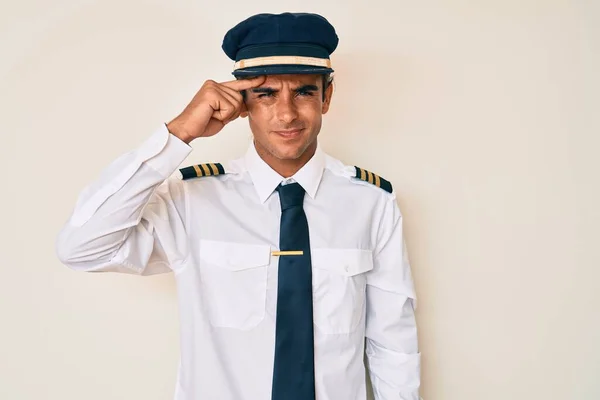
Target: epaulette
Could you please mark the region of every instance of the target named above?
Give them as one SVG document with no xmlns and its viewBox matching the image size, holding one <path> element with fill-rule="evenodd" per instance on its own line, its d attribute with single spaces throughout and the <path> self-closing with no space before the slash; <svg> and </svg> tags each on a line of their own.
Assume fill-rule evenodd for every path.
<svg viewBox="0 0 600 400">
<path fill-rule="evenodd" d="M 357 178 L 374 185 L 390 193 L 394 192 L 393 191 L 392 184 L 385 179 L 371 172 L 355 166 L 356 173 L 355 178 Z"/>
<path fill-rule="evenodd" d="M 225 171 L 221 163 L 206 163 L 204 164 L 199 164 L 186 167 L 179 169 L 181 175 L 181 179 L 184 180 L 200 177 L 211 176 L 215 176 L 225 174 Z"/>
</svg>

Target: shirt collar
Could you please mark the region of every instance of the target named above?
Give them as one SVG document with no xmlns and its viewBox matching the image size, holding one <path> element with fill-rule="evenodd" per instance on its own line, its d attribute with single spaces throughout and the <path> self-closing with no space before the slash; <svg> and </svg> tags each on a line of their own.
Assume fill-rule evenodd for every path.
<svg viewBox="0 0 600 400">
<path fill-rule="evenodd" d="M 252 141 L 249 147 L 244 158 L 246 168 L 249 173 L 260 200 L 263 203 L 267 200 L 280 183 L 286 180 L 269 166 L 258 154 Z M 311 198 L 315 197 L 322 177 L 325 166 L 325 156 L 317 143 L 317 148 L 312 158 L 298 171 L 290 178 L 301 185 L 305 191 Z"/>
</svg>

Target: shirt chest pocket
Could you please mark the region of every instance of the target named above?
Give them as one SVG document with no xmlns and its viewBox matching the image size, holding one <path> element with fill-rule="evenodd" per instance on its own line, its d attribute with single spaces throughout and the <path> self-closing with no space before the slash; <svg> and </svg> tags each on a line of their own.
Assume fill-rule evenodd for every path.
<svg viewBox="0 0 600 400">
<path fill-rule="evenodd" d="M 204 305 L 212 325 L 219 327 L 226 327 L 247 330 L 257 325 L 265 317 L 268 266 L 270 262 L 270 247 L 266 245 L 255 245 L 216 241 L 200 240 L 200 273 Z"/>
<path fill-rule="evenodd" d="M 312 249 L 311 253 L 313 272 L 313 316 L 315 325 L 324 333 L 337 334 L 349 333 L 356 330 L 363 318 L 365 312 L 366 290 L 366 273 L 373 269 L 372 252 L 368 250 L 352 249 Z"/>
</svg>

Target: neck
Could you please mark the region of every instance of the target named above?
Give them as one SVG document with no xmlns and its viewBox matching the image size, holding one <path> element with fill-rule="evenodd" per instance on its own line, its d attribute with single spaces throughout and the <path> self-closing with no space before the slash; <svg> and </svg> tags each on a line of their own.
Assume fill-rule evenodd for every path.
<svg viewBox="0 0 600 400">
<path fill-rule="evenodd" d="M 272 169 L 284 178 L 289 178 L 295 174 L 312 158 L 316 151 L 317 147 L 317 141 L 311 143 L 301 156 L 295 159 L 279 159 L 264 149 L 260 146 L 255 146 L 258 154 L 264 162 L 268 164 Z"/>
</svg>

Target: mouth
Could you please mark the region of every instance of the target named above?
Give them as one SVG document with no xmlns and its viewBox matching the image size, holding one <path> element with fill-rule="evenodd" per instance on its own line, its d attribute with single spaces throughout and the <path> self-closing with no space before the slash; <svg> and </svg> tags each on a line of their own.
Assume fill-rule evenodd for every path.
<svg viewBox="0 0 600 400">
<path fill-rule="evenodd" d="M 302 129 L 298 129 L 284 130 L 272 131 L 276 134 L 282 137 L 287 139 L 291 139 L 300 136 L 304 129 L 303 127 Z"/>
</svg>

